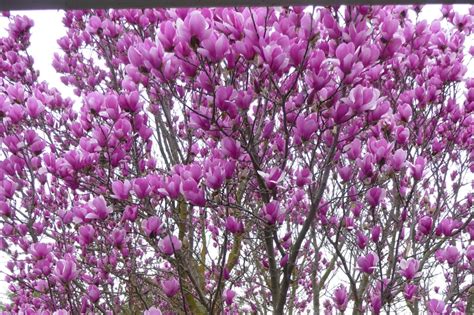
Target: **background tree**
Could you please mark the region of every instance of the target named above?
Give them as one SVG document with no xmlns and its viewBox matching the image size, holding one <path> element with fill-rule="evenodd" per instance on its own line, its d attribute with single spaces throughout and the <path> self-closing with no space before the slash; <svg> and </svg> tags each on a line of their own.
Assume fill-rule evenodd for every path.
<svg viewBox="0 0 474 315">
<path fill-rule="evenodd" d="M 402 312 L 441 314 L 468 314 L 474 303 L 472 278 L 474 253 L 473 190 L 474 154 L 474 80 L 467 77 L 466 39 L 472 39 L 472 16 L 455 13 L 449 5 L 442 8 L 442 18 L 428 22 L 419 18 L 420 7 L 319 7 L 110 10 L 67 11 L 63 20 L 68 34 L 58 41 L 63 53 L 54 55 L 53 67 L 62 74 L 62 83 L 74 87 L 78 101 L 62 98 L 59 91 L 38 80 L 33 59 L 28 53 L 31 19 L 5 14 L 10 20 L 8 37 L 0 39 L 0 136 L 3 155 L 0 166 L 0 248 L 9 255 L 7 278 L 13 297 L 8 312 L 64 310 L 73 313 L 219 314 L 223 313 L 292 314 L 310 310 L 316 314 Z"/>
</svg>

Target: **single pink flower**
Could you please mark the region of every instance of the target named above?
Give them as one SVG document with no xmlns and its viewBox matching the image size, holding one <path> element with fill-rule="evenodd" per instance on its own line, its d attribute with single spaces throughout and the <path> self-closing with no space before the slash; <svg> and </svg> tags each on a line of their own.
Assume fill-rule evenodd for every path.
<svg viewBox="0 0 474 315">
<path fill-rule="evenodd" d="M 58 279 L 65 283 L 71 282 L 73 280 L 77 277 L 76 265 L 75 262 L 70 259 L 61 259 L 56 263 L 56 267 L 55 272 L 54 272 Z"/>
<path fill-rule="evenodd" d="M 182 245 L 181 241 L 175 236 L 173 235 L 168 235 L 159 241 L 158 245 L 160 249 L 164 254 L 169 255 L 173 255 L 173 254 L 181 249 Z"/>
<path fill-rule="evenodd" d="M 379 259 L 377 255 L 373 252 L 369 252 L 366 256 L 362 256 L 357 259 L 357 263 L 361 271 L 368 274 L 372 274 L 375 269 Z"/>
<path fill-rule="evenodd" d="M 179 281 L 175 278 L 171 278 L 167 280 L 163 280 L 161 283 L 163 290 L 167 297 L 172 297 L 178 293 L 180 289 Z"/>
</svg>

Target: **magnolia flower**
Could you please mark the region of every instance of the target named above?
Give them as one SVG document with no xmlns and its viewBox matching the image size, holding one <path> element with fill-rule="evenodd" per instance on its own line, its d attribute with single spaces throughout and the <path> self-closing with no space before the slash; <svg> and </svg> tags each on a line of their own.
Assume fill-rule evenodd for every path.
<svg viewBox="0 0 474 315">
<path fill-rule="evenodd" d="M 233 290 L 229 289 L 226 289 L 224 293 L 224 299 L 227 305 L 231 305 L 236 294 Z"/>
<path fill-rule="evenodd" d="M 311 137 L 318 127 L 318 123 L 315 117 L 309 117 L 299 116 L 296 120 L 296 122 L 295 135 L 299 137 L 303 141 L 308 141 Z"/>
<path fill-rule="evenodd" d="M 138 215 L 138 207 L 135 205 L 127 205 L 124 210 L 124 211 L 122 215 L 122 221 L 128 221 L 133 222 L 137 219 Z"/>
<path fill-rule="evenodd" d="M 371 233 L 371 238 L 373 242 L 378 242 L 380 235 L 382 231 L 382 229 L 380 225 L 377 225 L 373 227 Z"/>
<path fill-rule="evenodd" d="M 116 122 L 114 126 L 114 135 L 119 139 L 126 139 L 129 135 L 132 129 L 132 126 L 129 120 L 125 118 L 121 118 L 116 121 Z"/>
<path fill-rule="evenodd" d="M 37 99 L 33 97 L 29 97 L 26 104 L 27 113 L 31 116 L 30 117 L 34 119 L 39 117 L 42 112 L 43 112 L 45 108 L 42 102 Z"/>
<path fill-rule="evenodd" d="M 415 180 L 421 180 L 423 173 L 426 161 L 422 156 L 416 158 L 415 164 L 411 164 L 411 166 L 412 174 Z"/>
<path fill-rule="evenodd" d="M 89 204 L 89 213 L 86 214 L 85 218 L 90 219 L 96 219 L 103 220 L 107 218 L 108 216 L 112 211 L 112 209 L 108 207 L 107 206 L 106 202 L 103 196 L 101 196 L 94 198 Z"/>
<path fill-rule="evenodd" d="M 226 220 L 225 226 L 228 231 L 234 234 L 241 233 L 245 230 L 244 229 L 242 222 L 241 222 L 234 217 L 233 216 L 229 216 Z"/>
<path fill-rule="evenodd" d="M 383 139 L 377 140 L 374 137 L 370 137 L 368 141 L 368 148 L 369 152 L 373 154 L 377 163 L 382 164 L 383 164 L 389 159 L 393 145 L 388 143 L 387 140 Z"/>
<path fill-rule="evenodd" d="M 449 246 L 445 249 L 437 250 L 436 255 L 437 259 L 441 262 L 448 262 L 449 265 L 453 265 L 457 263 L 460 257 L 460 254 L 458 249 L 454 246 Z"/>
<path fill-rule="evenodd" d="M 196 206 L 203 206 L 206 204 L 206 200 L 204 195 L 204 191 L 199 188 L 197 183 L 193 178 L 189 178 L 189 179 L 184 180 L 181 182 L 180 189 L 181 192 L 184 196 L 187 201 Z"/>
<path fill-rule="evenodd" d="M 406 284 L 405 287 L 404 292 L 404 296 L 408 301 L 412 301 L 415 297 L 416 293 L 417 295 L 418 287 L 414 284 Z"/>
<path fill-rule="evenodd" d="M 93 285 L 89 285 L 87 289 L 87 294 L 92 302 L 94 303 L 98 301 L 100 297 L 100 292 L 97 286 Z"/>
<path fill-rule="evenodd" d="M 338 172 L 340 177 L 341 177 L 344 182 L 345 182 L 349 181 L 352 177 L 352 168 L 349 166 L 338 166 L 337 169 Z"/>
<path fill-rule="evenodd" d="M 223 138 L 221 143 L 222 145 L 222 149 L 225 155 L 230 157 L 234 159 L 238 159 L 241 153 L 241 151 L 240 144 L 233 139 L 228 137 L 224 137 L 226 138 Z"/>
<path fill-rule="evenodd" d="M 216 190 L 220 188 L 224 182 L 225 178 L 224 170 L 219 166 L 214 166 L 216 167 L 210 167 L 208 171 L 207 173 L 206 171 L 206 180 L 207 186 L 211 188 Z"/>
<path fill-rule="evenodd" d="M 343 73 L 348 75 L 351 71 L 355 60 L 356 60 L 355 53 L 355 47 L 353 43 L 349 43 L 347 44 L 343 42 L 336 49 L 336 56 L 339 61 L 339 66 Z"/>
<path fill-rule="evenodd" d="M 402 145 L 407 143 L 409 139 L 410 135 L 410 133 L 409 129 L 404 127 L 405 126 L 398 126 L 396 130 L 395 131 L 396 138 L 395 138 L 398 144 L 402 144 Z"/>
<path fill-rule="evenodd" d="M 412 109 L 410 105 L 405 103 L 406 104 L 399 105 L 397 109 L 400 117 L 403 121 L 408 122 L 412 114 Z"/>
<path fill-rule="evenodd" d="M 171 278 L 167 280 L 163 280 L 161 283 L 161 285 L 166 296 L 171 297 L 172 297 L 178 293 L 180 289 L 179 281 L 175 278 Z"/>
<path fill-rule="evenodd" d="M 114 195 L 111 196 L 113 197 L 120 200 L 127 200 L 132 186 L 130 182 L 131 181 L 125 180 L 124 182 L 120 181 L 114 181 L 112 184 L 112 190 L 114 194 Z"/>
<path fill-rule="evenodd" d="M 65 283 L 71 282 L 73 280 L 77 277 L 76 265 L 75 262 L 70 259 L 60 259 L 56 264 L 56 268 L 54 273 L 58 279 Z"/>
<path fill-rule="evenodd" d="M 146 198 L 149 194 L 150 190 L 149 183 L 147 178 L 138 178 L 133 181 L 133 189 L 135 193 L 138 198 L 142 199 Z"/>
<path fill-rule="evenodd" d="M 436 235 L 439 236 L 443 235 L 447 237 L 452 236 L 453 230 L 459 228 L 462 224 L 460 221 L 454 220 L 450 218 L 444 218 L 439 224 L 436 228 Z"/>
<path fill-rule="evenodd" d="M 402 260 L 399 265 L 400 269 L 400 274 L 406 278 L 408 280 L 412 280 L 417 274 L 417 272 L 419 268 L 419 261 L 415 259 L 412 258 L 407 260 Z"/>
<path fill-rule="evenodd" d="M 213 33 L 211 33 L 208 38 L 204 39 L 201 43 L 202 48 L 198 48 L 198 52 L 204 56 L 209 60 L 213 62 L 220 62 L 228 51 L 229 49 L 229 42 L 227 38 L 224 34 L 217 36 Z"/>
<path fill-rule="evenodd" d="M 49 244 L 41 243 L 36 243 L 31 245 L 29 251 L 35 259 L 40 260 L 47 257 L 51 250 L 51 246 Z"/>
<path fill-rule="evenodd" d="M 275 189 L 278 185 L 281 181 L 282 182 L 285 176 L 282 170 L 276 167 L 274 167 L 270 169 L 268 173 L 267 172 L 257 171 L 258 174 L 263 178 L 268 189 Z"/>
<path fill-rule="evenodd" d="M 427 304 L 427 309 L 430 315 L 442 315 L 445 307 L 445 305 L 444 301 L 435 299 L 430 299 Z"/>
<path fill-rule="evenodd" d="M 370 206 L 372 207 L 376 207 L 384 200 L 385 196 L 385 189 L 378 187 L 372 187 L 367 193 L 367 200 Z"/>
<path fill-rule="evenodd" d="M 193 41 L 201 41 L 209 36 L 210 32 L 207 31 L 208 27 L 206 20 L 200 11 L 196 10 L 190 13 L 190 14 L 186 16 L 183 23 L 178 26 L 178 33 L 181 38 L 189 43 L 193 43 Z"/>
<path fill-rule="evenodd" d="M 173 199 L 177 199 L 179 197 L 181 184 L 181 179 L 179 175 L 175 174 L 173 176 L 169 177 L 167 181 L 164 185 L 164 188 L 160 188 L 159 187 L 158 192 Z"/>
<path fill-rule="evenodd" d="M 81 244 L 83 245 L 87 245 L 93 242 L 95 237 L 95 229 L 90 225 L 82 225 L 84 226 L 80 226 L 78 231 L 79 233 L 78 237 Z"/>
<path fill-rule="evenodd" d="M 379 259 L 377 255 L 373 252 L 369 252 L 366 256 L 359 257 L 357 261 L 358 266 L 361 271 L 368 274 L 372 274 L 374 270 L 375 269 Z"/>
<path fill-rule="evenodd" d="M 350 160 L 355 160 L 360 157 L 361 151 L 361 141 L 358 139 L 354 139 L 348 146 L 347 155 Z"/>
<path fill-rule="evenodd" d="M 364 249 L 367 245 L 368 241 L 368 237 L 363 233 L 361 231 L 357 231 L 356 234 L 356 242 L 358 246 L 360 249 Z"/>
<path fill-rule="evenodd" d="M 262 55 L 263 59 L 273 73 L 279 73 L 287 67 L 289 63 L 289 59 L 286 54 L 279 45 L 273 44 L 269 44 L 262 49 Z"/>
<path fill-rule="evenodd" d="M 343 312 L 347 308 L 347 304 L 349 300 L 349 296 L 346 288 L 344 285 L 340 285 L 334 292 L 333 296 L 333 300 L 335 304 L 337 309 Z"/>
<path fill-rule="evenodd" d="M 162 313 L 159 309 L 155 307 L 152 307 L 142 313 L 145 315 L 162 315 Z"/>
<path fill-rule="evenodd" d="M 474 245 L 470 245 L 466 250 L 466 253 L 465 254 L 468 260 L 471 262 L 474 260 Z"/>
<path fill-rule="evenodd" d="M 400 171 L 403 167 L 406 160 L 407 154 L 407 152 L 406 151 L 402 149 L 399 149 L 395 151 L 391 158 L 391 162 L 390 164 L 393 170 L 398 171 Z"/>
<path fill-rule="evenodd" d="M 431 217 L 428 216 L 424 216 L 418 220 L 417 230 L 422 234 L 424 235 L 428 235 L 430 232 L 432 227 L 433 221 Z"/>
<path fill-rule="evenodd" d="M 163 46 L 165 50 L 169 51 L 174 47 L 176 40 L 176 30 L 172 22 L 170 21 L 165 21 L 160 24 L 160 30 L 157 35 L 157 37 L 160 42 Z"/>
<path fill-rule="evenodd" d="M 161 230 L 161 225 L 162 223 L 160 219 L 156 216 L 152 216 L 142 221 L 142 228 L 144 232 L 148 237 L 153 238 L 159 235 L 159 234 Z"/>
<path fill-rule="evenodd" d="M 303 168 L 295 172 L 296 180 L 296 184 L 298 187 L 302 187 L 306 185 L 311 182 L 310 174 L 310 170 L 307 168 Z"/>
<path fill-rule="evenodd" d="M 124 229 L 120 228 L 117 228 L 113 230 L 109 237 L 110 241 L 115 247 L 120 248 L 123 246 L 126 241 L 126 233 Z"/>
<path fill-rule="evenodd" d="M 287 252 L 280 260 L 280 267 L 284 268 L 287 264 L 289 259 L 289 255 Z"/>
<path fill-rule="evenodd" d="M 380 311 L 382 307 L 382 300 L 379 292 L 375 291 L 373 291 L 370 296 L 370 305 L 375 315 L 376 314 L 380 314 Z"/>
<path fill-rule="evenodd" d="M 349 97 L 343 100 L 350 106 L 354 112 L 359 113 L 366 111 L 370 111 L 375 109 L 380 99 L 380 93 L 379 89 L 362 87 L 361 85 L 358 85 L 349 92 Z"/>
<path fill-rule="evenodd" d="M 181 241 L 175 236 L 173 235 L 168 235 L 159 241 L 158 245 L 160 249 L 164 254 L 169 255 L 173 255 L 173 254 L 181 249 L 182 245 Z"/>
<path fill-rule="evenodd" d="M 276 201 L 272 201 L 264 206 L 261 211 L 260 214 L 265 221 L 269 224 L 272 225 L 276 223 L 282 224 L 285 216 L 285 212 L 282 208 L 281 210 L 279 203 Z"/>
</svg>

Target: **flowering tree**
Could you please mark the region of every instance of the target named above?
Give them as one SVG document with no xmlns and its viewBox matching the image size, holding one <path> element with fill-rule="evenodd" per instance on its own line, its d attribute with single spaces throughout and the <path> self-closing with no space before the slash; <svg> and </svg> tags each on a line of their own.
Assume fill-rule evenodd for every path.
<svg viewBox="0 0 474 315">
<path fill-rule="evenodd" d="M 54 55 L 53 67 L 61 74 L 63 83 L 74 88 L 79 100 L 64 99 L 59 91 L 40 81 L 28 48 L 32 21 L 26 17 L 4 15 L 10 19 L 8 36 L 0 39 L 0 134 L 2 154 L 0 165 L 0 249 L 10 257 L 5 272 L 12 298 L 6 311 L 23 312 L 158 314 L 293 314 L 311 310 L 316 314 L 402 312 L 441 314 L 463 314 L 473 310 L 474 230 L 473 212 L 474 132 L 474 80 L 466 77 L 469 57 L 464 44 L 473 31 L 473 15 L 456 14 L 450 6 L 442 6 L 442 17 L 429 22 L 419 19 L 420 7 L 347 7 L 331 8 L 257 8 L 109 10 L 67 12 L 63 20 L 68 34 L 58 41 L 63 53 Z"/>
</svg>

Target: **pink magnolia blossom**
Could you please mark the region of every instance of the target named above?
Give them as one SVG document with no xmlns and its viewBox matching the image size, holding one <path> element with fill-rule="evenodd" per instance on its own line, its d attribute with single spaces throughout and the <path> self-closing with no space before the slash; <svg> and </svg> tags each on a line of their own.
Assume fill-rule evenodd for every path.
<svg viewBox="0 0 474 315">
<path fill-rule="evenodd" d="M 37 244 L 33 244 L 30 248 L 30 252 L 35 258 L 36 259 L 40 260 L 46 258 L 50 252 L 51 250 L 51 246 L 45 243 L 35 243 Z"/>
<path fill-rule="evenodd" d="M 362 86 L 358 85 L 353 89 L 351 90 L 348 98 L 346 101 L 349 105 L 353 111 L 358 113 L 375 109 L 379 100 L 380 95 L 380 91 L 376 89 L 362 87 Z"/>
<path fill-rule="evenodd" d="M 307 184 L 310 183 L 311 179 L 309 178 L 310 174 L 310 173 L 309 169 L 305 168 L 302 169 L 297 171 L 296 172 L 296 185 L 300 187 L 302 187 Z"/>
<path fill-rule="evenodd" d="M 95 237 L 95 229 L 90 225 L 84 225 L 79 228 L 79 239 L 82 244 L 87 245 L 93 242 Z"/>
<path fill-rule="evenodd" d="M 238 233 L 242 233 L 244 230 L 243 224 L 233 216 L 228 216 L 230 217 L 227 217 L 225 224 L 226 229 L 230 232 L 234 234 Z"/>
<path fill-rule="evenodd" d="M 435 299 L 430 299 L 427 303 L 427 309 L 430 315 L 442 315 L 445 308 L 445 304 L 443 301 Z"/>
<path fill-rule="evenodd" d="M 144 315 L 162 315 L 162 314 L 161 310 L 155 307 L 152 307 L 150 308 L 144 312 Z"/>
<path fill-rule="evenodd" d="M 234 140 L 230 138 L 223 138 L 222 141 L 222 145 L 224 153 L 228 156 L 234 159 L 238 159 L 241 153 L 240 148 L 240 144 Z"/>
<path fill-rule="evenodd" d="M 209 32 L 206 31 L 208 26 L 206 21 L 203 15 L 198 11 L 194 11 L 186 17 L 181 27 L 178 31 L 181 37 L 188 42 L 194 39 L 201 41 L 209 36 Z"/>
<path fill-rule="evenodd" d="M 465 254 L 467 258 L 469 261 L 473 261 L 474 259 L 474 245 L 470 245 L 466 250 L 466 254 Z"/>
<path fill-rule="evenodd" d="M 133 181 L 133 189 L 138 198 L 143 199 L 147 197 L 149 195 L 150 189 L 148 180 L 145 178 L 138 178 Z"/>
<path fill-rule="evenodd" d="M 384 200 L 386 192 L 385 193 L 385 189 L 377 187 L 373 187 L 375 188 L 371 188 L 367 193 L 367 200 L 370 206 L 372 207 L 376 207 Z"/>
<path fill-rule="evenodd" d="M 161 283 L 161 285 L 166 296 L 171 297 L 172 297 L 178 293 L 180 289 L 179 281 L 175 278 L 169 278 L 171 279 L 163 280 Z"/>
<path fill-rule="evenodd" d="M 405 287 L 404 292 L 404 296 L 407 300 L 412 301 L 416 296 L 418 291 L 418 287 L 414 284 L 406 284 Z"/>
<path fill-rule="evenodd" d="M 258 173 L 264 180 L 266 185 L 269 189 L 273 189 L 276 188 L 279 183 L 283 180 L 285 175 L 284 174 L 281 169 L 275 167 L 273 168 L 272 168 L 267 172 L 258 171 Z"/>
<path fill-rule="evenodd" d="M 162 223 L 160 219 L 156 216 L 152 216 L 142 221 L 142 228 L 145 233 L 148 237 L 153 238 L 159 235 L 161 231 L 162 227 Z"/>
<path fill-rule="evenodd" d="M 378 242 L 380 235 L 382 231 L 382 227 L 378 225 L 372 228 L 371 234 L 371 238 L 373 242 Z"/>
<path fill-rule="evenodd" d="M 234 298 L 236 294 L 233 290 L 229 289 L 226 289 L 224 293 L 225 301 L 227 305 L 231 305 L 233 302 Z"/>
<path fill-rule="evenodd" d="M 373 252 L 369 252 L 366 256 L 362 256 L 357 259 L 357 264 L 362 272 L 369 274 L 372 274 L 375 269 L 377 264 L 379 260 L 378 256 L 374 253 Z"/>
<path fill-rule="evenodd" d="M 198 50 L 202 55 L 206 57 L 213 62 L 217 62 L 221 61 L 224 57 L 229 48 L 229 43 L 227 37 L 223 34 L 218 37 L 214 34 L 212 34 L 202 41 L 200 45 L 204 48 L 199 48 Z"/>
<path fill-rule="evenodd" d="M 112 184 L 112 190 L 114 194 L 114 198 L 121 200 L 127 200 L 129 196 L 129 192 L 130 192 L 132 186 L 130 182 L 127 180 L 123 181 L 125 182 L 118 181 L 114 181 Z"/>
<path fill-rule="evenodd" d="M 308 117 L 306 118 L 302 116 L 299 116 L 296 121 L 296 128 L 295 135 L 299 136 L 300 137 L 302 141 L 308 141 L 311 137 L 313 133 L 317 130 L 318 126 L 317 120 L 313 117 Z"/>
<path fill-rule="evenodd" d="M 87 213 L 86 218 L 91 219 L 95 219 L 102 220 L 106 219 L 109 214 L 113 211 L 109 206 L 108 208 L 105 200 L 103 196 L 100 196 L 95 198 L 89 203 L 90 211 L 91 212 Z"/>
<path fill-rule="evenodd" d="M 417 158 L 414 165 L 412 165 L 412 173 L 415 180 L 419 180 L 422 178 L 426 161 L 425 160 L 423 157 L 417 157 Z"/>
<path fill-rule="evenodd" d="M 334 292 L 333 296 L 333 300 L 335 304 L 337 309 L 341 311 L 345 311 L 349 300 L 349 296 L 347 290 L 345 286 L 341 285 Z"/>
<path fill-rule="evenodd" d="M 261 210 L 260 214 L 261 216 L 268 224 L 273 225 L 277 223 L 281 224 L 283 222 L 285 214 L 285 211 L 282 209 L 277 201 L 272 201 L 264 206 Z"/>
<path fill-rule="evenodd" d="M 433 221 L 431 217 L 427 216 L 425 216 L 419 219 L 417 228 L 419 232 L 425 235 L 429 234 L 432 228 Z"/>
<path fill-rule="evenodd" d="M 417 272 L 419 268 L 419 261 L 415 259 L 412 258 L 407 260 L 402 260 L 400 263 L 400 274 L 408 280 L 412 280 L 417 274 Z"/>
<path fill-rule="evenodd" d="M 440 262 L 448 262 L 449 265 L 453 265 L 457 263 L 460 258 L 460 254 L 458 249 L 454 246 L 449 246 L 444 249 L 438 250 L 436 254 L 436 256 Z"/>
<path fill-rule="evenodd" d="M 441 235 L 448 237 L 452 235 L 454 230 L 460 227 L 463 224 L 459 221 L 448 218 L 444 218 L 439 224 L 436 228 L 436 235 L 440 236 Z"/>
<path fill-rule="evenodd" d="M 185 180 L 181 182 L 181 185 L 180 190 L 186 199 L 187 200 L 194 205 L 199 206 L 204 206 L 206 202 L 206 201 L 203 190 L 200 189 L 194 179 L 190 178 Z"/>
<path fill-rule="evenodd" d="M 98 301 L 100 297 L 100 291 L 98 287 L 94 285 L 89 285 L 87 289 L 87 294 L 92 302 L 94 303 Z"/>
<path fill-rule="evenodd" d="M 57 261 L 56 265 L 55 272 L 54 272 L 58 279 L 65 283 L 66 283 L 70 282 L 76 278 L 78 274 L 76 268 L 76 263 L 73 261 L 69 259 L 63 259 L 58 261 Z"/>
<path fill-rule="evenodd" d="M 391 164 L 392 168 L 396 171 L 400 171 L 403 167 L 405 163 L 407 155 L 406 151 L 402 150 L 404 149 L 399 149 L 395 151 L 395 152 L 392 156 L 391 160 Z"/>
<path fill-rule="evenodd" d="M 172 255 L 176 252 L 177 252 L 181 249 L 182 245 L 181 241 L 174 235 L 168 235 L 159 241 L 158 245 L 161 251 L 166 255 Z"/>
</svg>

